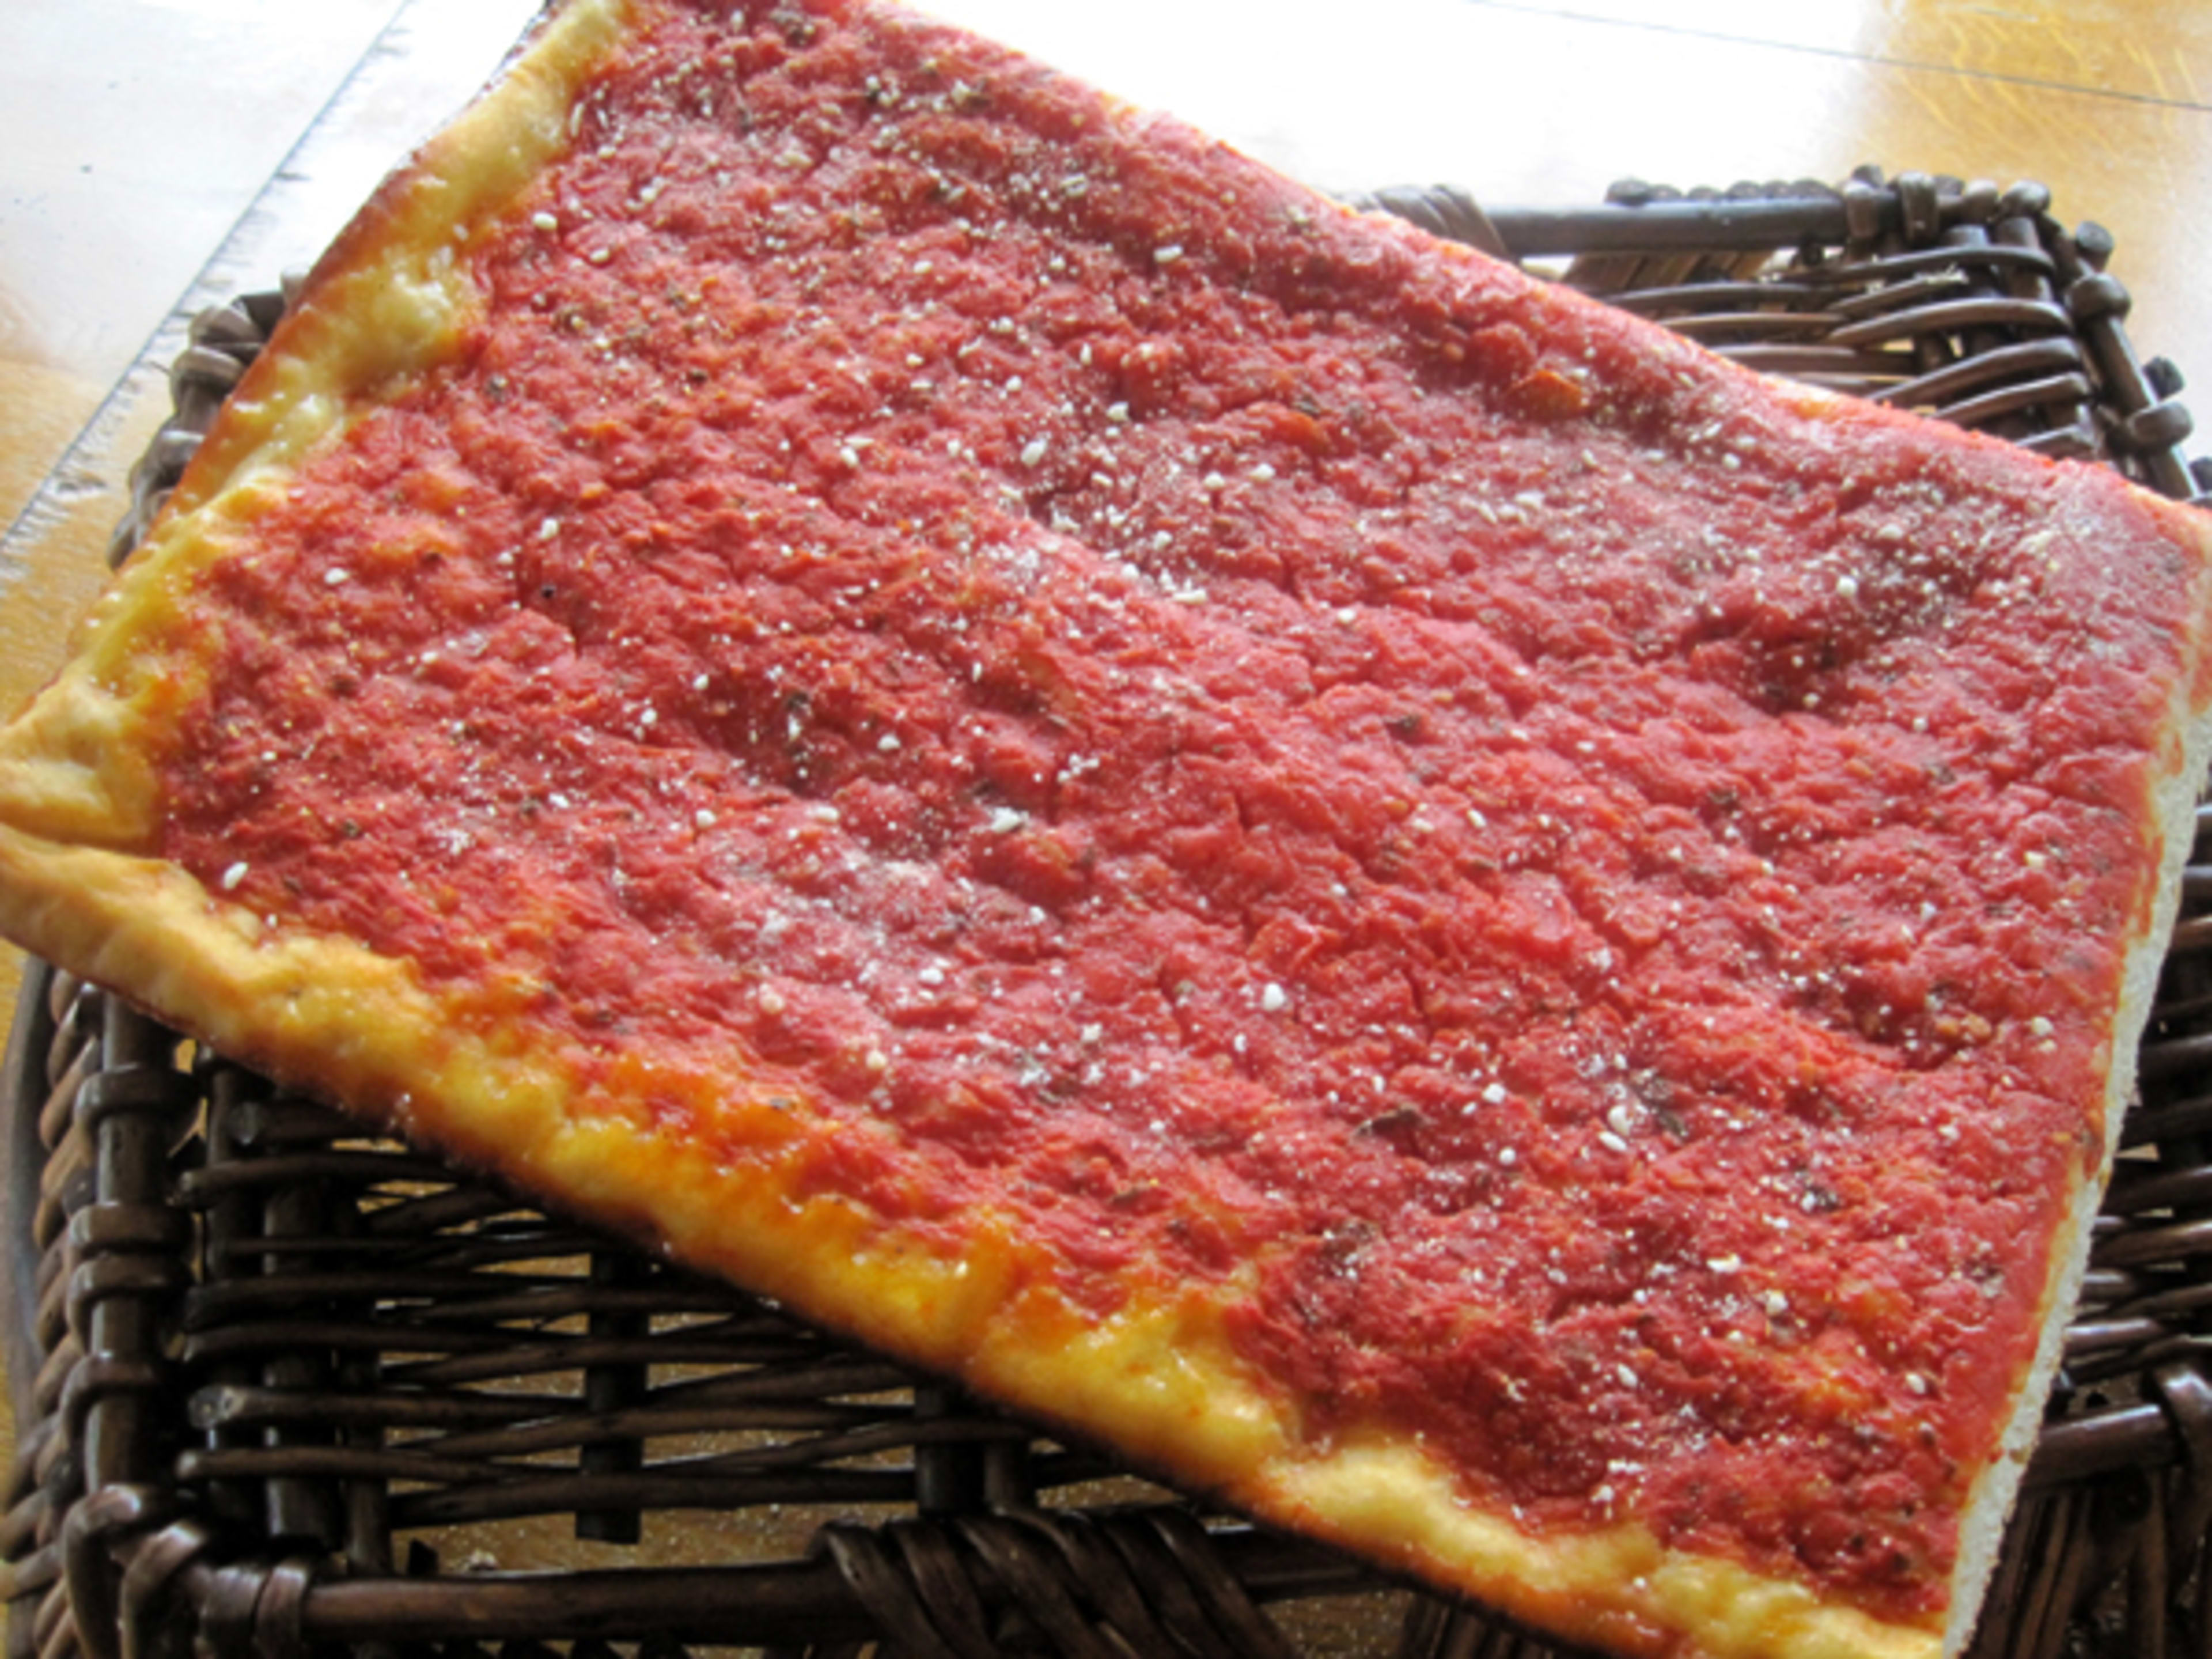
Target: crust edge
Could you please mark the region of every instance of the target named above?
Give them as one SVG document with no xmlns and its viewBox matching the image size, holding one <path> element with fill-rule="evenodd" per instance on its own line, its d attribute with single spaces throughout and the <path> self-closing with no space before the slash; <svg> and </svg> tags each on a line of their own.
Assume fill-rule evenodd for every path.
<svg viewBox="0 0 2212 1659">
<path fill-rule="evenodd" d="M 1964 1653 L 1974 1632 L 2063 1354 L 2066 1327 L 2086 1278 L 2096 1218 L 2113 1170 L 2125 1115 L 2136 1094 L 2138 1046 L 2149 1021 L 2165 954 L 2179 910 L 2181 875 L 2195 839 L 2195 811 L 2212 767 L 2212 515 L 2138 492 L 2196 556 L 2188 613 L 2198 619 L 2197 632 L 2187 640 L 2164 728 L 2171 744 L 2150 784 L 2158 870 L 2148 914 L 2126 942 L 2121 993 L 2112 1026 L 2104 1102 L 2100 1162 L 2075 1185 L 2041 1304 L 2041 1335 L 2027 1377 L 2001 1437 L 1998 1455 L 1977 1480 L 1961 1521 L 1961 1545 L 1942 1650 L 1948 1659 Z"/>
</svg>

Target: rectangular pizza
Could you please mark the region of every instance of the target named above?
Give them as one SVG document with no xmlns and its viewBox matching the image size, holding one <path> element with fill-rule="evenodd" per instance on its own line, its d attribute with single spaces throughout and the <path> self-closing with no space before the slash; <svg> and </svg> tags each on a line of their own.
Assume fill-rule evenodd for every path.
<svg viewBox="0 0 2212 1659">
<path fill-rule="evenodd" d="M 2205 524 L 2114 477 L 1733 368 L 1658 328 L 1313 193 L 1194 133 L 962 33 L 871 0 L 573 0 L 550 14 L 487 95 L 392 177 L 317 267 L 57 680 L 0 735 L 0 931 L 247 1063 L 1175 1480 L 1568 1639 L 1641 1655 L 1933 1656 L 1965 1643 L 2052 1371 L 2161 952 L 2211 734 Z"/>
</svg>

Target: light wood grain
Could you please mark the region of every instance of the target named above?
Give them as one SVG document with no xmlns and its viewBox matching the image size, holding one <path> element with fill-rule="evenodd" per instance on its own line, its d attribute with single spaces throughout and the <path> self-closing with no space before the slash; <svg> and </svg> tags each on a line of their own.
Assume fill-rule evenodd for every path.
<svg viewBox="0 0 2212 1659">
<path fill-rule="evenodd" d="M 1392 182 L 1457 182 L 1491 203 L 1555 204 L 1591 200 L 1629 174 L 1684 186 L 1752 179 L 1840 179 L 1861 163 L 2049 185 L 2062 218 L 2096 217 L 2120 237 L 2118 271 L 2138 295 L 2137 335 L 2212 380 L 2212 307 L 2200 276 L 2212 250 L 2203 216 L 2175 209 L 2203 199 L 2212 169 L 2212 112 L 2021 72 L 2082 52 L 2100 64 L 2125 57 L 2130 33 L 2117 21 L 2083 31 L 2068 26 L 2075 8 L 1754 4 L 1752 0 L 1592 0 L 1590 6 L 1371 0 L 1357 29 L 1278 28 L 1256 40 L 1235 7 L 1127 0 L 1111 9 L 1034 7 L 1025 0 L 940 0 L 939 9 L 1018 41 L 1140 102 L 1169 109 L 1324 188 L 1351 191 Z M 2183 56 L 2212 84 L 2212 8 L 2202 8 L 2172 38 L 2205 37 Z M 1138 54 L 1127 42 L 1180 33 L 1185 51 Z M 2145 15 L 2157 9 L 2106 0 L 2082 11 Z M 1990 13 L 2027 19 L 1999 28 Z"/>
<path fill-rule="evenodd" d="M 1679 35 L 1769 44 L 1865 61 L 2199 106 L 2212 100 L 2212 8 L 2156 0 L 1473 0 L 1479 7 L 1625 25 Z"/>
</svg>

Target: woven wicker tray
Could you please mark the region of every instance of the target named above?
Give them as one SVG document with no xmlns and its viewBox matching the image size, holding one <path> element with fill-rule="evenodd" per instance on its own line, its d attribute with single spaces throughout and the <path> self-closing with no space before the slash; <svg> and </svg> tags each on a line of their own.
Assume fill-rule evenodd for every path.
<svg viewBox="0 0 2212 1659">
<path fill-rule="evenodd" d="M 100 993 L 34 963 L 17 1012 L 0 1089 L 7 1129 L 8 1352 L 20 1442 L 0 1534 L 11 1659 L 326 1652 L 661 1658 L 706 1645 L 816 1656 L 1402 1654 L 1541 1659 L 1563 1650 L 1396 1586 L 1332 1553 L 1194 1508 L 736 1292 L 558 1221 L 206 1054 Z M 1753 365 L 1924 410 L 2051 453 L 2094 458 L 2167 495 L 2200 499 L 2212 472 L 2185 462 L 2179 375 L 2130 349 L 2104 233 L 2061 227 L 2041 190 L 1866 173 L 1841 186 L 1752 186 L 1684 197 L 1629 185 L 1600 209 L 1488 215 L 1455 191 L 1386 192 L 1375 204 L 1555 273 Z M 2212 1509 L 2212 817 L 2204 818 L 2142 1066 L 2142 1084 L 2059 1379 L 1974 1652 L 1987 1656 L 2207 1652 L 2204 1554 Z M 270 294 L 203 316 L 173 376 L 177 414 L 137 470 L 118 552 L 131 547 L 284 302 Z"/>
</svg>

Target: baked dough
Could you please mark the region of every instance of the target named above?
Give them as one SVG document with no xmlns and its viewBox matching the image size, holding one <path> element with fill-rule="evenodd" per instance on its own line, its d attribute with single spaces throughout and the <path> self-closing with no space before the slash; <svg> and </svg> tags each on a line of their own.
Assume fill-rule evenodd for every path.
<svg viewBox="0 0 2212 1659">
<path fill-rule="evenodd" d="M 1211 143 L 958 33 L 887 8 L 577 0 L 549 20 L 488 95 L 390 179 L 317 269 L 56 683 L 0 738 L 0 928 L 241 1059 L 1155 1470 L 1570 1638 L 1638 1654 L 1928 1656 L 1963 1644 L 2051 1371 L 2167 928 L 2208 743 L 2202 522 L 2110 477 L 1741 373 L 1648 325 L 1320 198 Z"/>
</svg>

